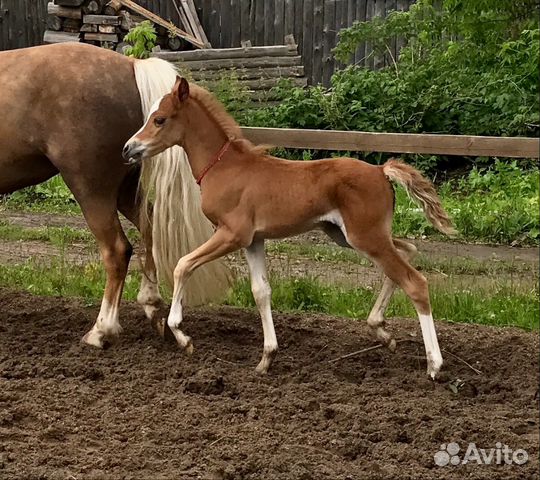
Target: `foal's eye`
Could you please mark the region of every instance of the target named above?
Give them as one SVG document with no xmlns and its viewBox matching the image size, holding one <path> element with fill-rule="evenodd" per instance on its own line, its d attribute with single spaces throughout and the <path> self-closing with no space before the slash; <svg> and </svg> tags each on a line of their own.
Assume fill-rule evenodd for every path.
<svg viewBox="0 0 540 480">
<path fill-rule="evenodd" d="M 158 117 L 154 119 L 154 122 L 155 126 L 160 127 L 165 123 L 166 119 L 167 118 L 162 117 Z"/>
</svg>

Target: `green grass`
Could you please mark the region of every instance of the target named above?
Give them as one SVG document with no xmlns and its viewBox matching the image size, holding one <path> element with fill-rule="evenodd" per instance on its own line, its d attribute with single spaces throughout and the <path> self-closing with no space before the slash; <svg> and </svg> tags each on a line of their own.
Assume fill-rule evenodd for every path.
<svg viewBox="0 0 540 480">
<path fill-rule="evenodd" d="M 454 286 L 449 287 L 435 286 L 431 287 L 431 296 L 435 317 L 442 320 L 502 326 L 515 326 L 530 330 L 539 328 L 538 285 L 533 288 L 520 288 L 510 285 L 498 285 L 474 288 Z M 102 297 L 105 279 L 101 262 L 89 262 L 83 265 L 75 265 L 62 259 L 44 262 L 31 259 L 19 265 L 0 265 L 0 286 L 25 290 L 38 295 L 73 297 L 81 297 L 90 303 L 97 302 Z M 318 280 L 310 277 L 290 278 L 273 277 L 271 281 L 273 290 L 272 299 L 273 308 L 278 311 L 319 312 L 332 315 L 363 319 L 367 317 L 378 292 L 368 288 L 354 288 L 323 284 Z M 249 281 L 241 278 L 234 285 L 225 302 L 229 305 L 240 307 L 254 307 Z M 389 308 L 388 316 L 401 316 L 414 317 L 415 313 L 410 301 L 398 290 Z M 130 300 L 136 299 L 141 275 L 137 272 L 129 272 L 123 297 Z"/>
<path fill-rule="evenodd" d="M 39 241 L 49 243 L 58 247 L 65 247 L 75 243 L 82 243 L 90 245 L 95 245 L 96 241 L 89 229 L 66 227 L 25 227 L 0 220 L 0 240 L 13 241 Z M 130 228 L 125 232 L 131 242 L 136 242 L 139 238 L 139 234 L 135 228 Z"/>
<path fill-rule="evenodd" d="M 61 247 L 78 242 L 88 243 L 94 241 L 90 231 L 68 227 L 46 227 L 28 228 L 2 221 L 0 221 L 0 239 L 10 241 L 40 241 L 50 243 L 56 246 Z"/>
<path fill-rule="evenodd" d="M 499 326 L 514 326 L 530 330 L 539 328 L 538 288 L 525 291 L 508 286 L 501 285 L 496 287 L 451 290 L 438 287 L 431 287 L 431 296 L 433 312 L 437 319 L 453 322 L 475 323 Z M 375 301 L 378 292 L 367 288 L 353 288 L 325 285 L 316 279 L 308 277 L 283 279 L 274 277 L 271 281 L 272 287 L 272 304 L 274 309 L 279 311 L 308 312 L 319 312 L 332 315 L 363 319 L 367 317 Z M 240 307 L 254 307 L 249 281 L 241 278 L 235 285 L 226 302 L 229 305 Z M 410 301 L 402 292 L 397 291 L 388 310 L 387 316 L 415 317 L 416 313 Z"/>
<path fill-rule="evenodd" d="M 87 302 L 92 303 L 99 301 L 102 297 L 105 284 L 105 275 L 101 262 L 89 262 L 83 265 L 75 265 L 62 259 L 53 259 L 46 262 L 31 259 L 21 264 L 15 265 L 0 265 L 0 286 L 23 290 L 38 295 L 50 296 L 79 297 L 84 298 Z M 124 289 L 124 298 L 135 301 L 140 283 L 140 272 L 129 272 Z"/>
</svg>

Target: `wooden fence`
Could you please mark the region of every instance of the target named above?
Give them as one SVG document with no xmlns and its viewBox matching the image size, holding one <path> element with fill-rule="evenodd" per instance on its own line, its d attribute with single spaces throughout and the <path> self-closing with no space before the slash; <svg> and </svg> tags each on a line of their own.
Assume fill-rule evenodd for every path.
<svg viewBox="0 0 540 480">
<path fill-rule="evenodd" d="M 512 137 L 465 136 L 454 135 L 382 133 L 345 131 L 243 127 L 243 132 L 247 138 L 256 144 L 264 144 L 278 147 L 322 150 L 403 153 L 416 153 L 421 154 L 498 157 L 511 158 L 540 158 L 540 144 L 538 138 Z"/>
<path fill-rule="evenodd" d="M 213 48 L 240 47 L 242 41 L 250 40 L 254 46 L 273 45 L 283 45 L 285 35 L 293 34 L 298 45 L 308 79 L 312 84 L 321 83 L 328 84 L 336 65 L 331 51 L 335 47 L 339 30 L 349 26 L 356 20 L 364 20 L 379 16 L 384 16 L 391 10 L 407 10 L 415 0 L 194 0 L 199 16 Z M 40 44 L 45 27 L 47 0 L 0 0 L 0 50 Z M 179 25 L 179 18 L 172 0 L 137 0 L 138 4 Z M 375 57 L 369 45 L 361 45 L 355 56 L 355 62 L 375 68 L 383 66 L 388 60 L 383 57 Z M 395 57 L 398 50 L 398 41 L 393 41 L 390 49 Z"/>
</svg>

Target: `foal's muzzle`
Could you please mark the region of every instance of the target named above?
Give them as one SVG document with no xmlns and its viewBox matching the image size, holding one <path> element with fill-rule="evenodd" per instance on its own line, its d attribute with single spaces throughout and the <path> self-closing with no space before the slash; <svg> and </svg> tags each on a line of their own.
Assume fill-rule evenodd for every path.
<svg viewBox="0 0 540 480">
<path fill-rule="evenodd" d="M 134 164 L 138 163 L 143 159 L 146 148 L 143 144 L 136 140 L 130 141 L 124 146 L 122 153 L 123 157 L 127 162 L 129 164 Z"/>
</svg>

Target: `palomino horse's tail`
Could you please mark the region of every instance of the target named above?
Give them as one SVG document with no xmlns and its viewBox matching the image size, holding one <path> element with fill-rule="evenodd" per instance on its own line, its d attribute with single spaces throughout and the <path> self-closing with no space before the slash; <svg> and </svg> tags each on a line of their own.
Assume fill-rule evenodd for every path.
<svg viewBox="0 0 540 480">
<path fill-rule="evenodd" d="M 184 150 L 176 146 L 142 162 L 142 169 L 139 185 L 142 199 L 141 218 L 141 233 L 146 236 L 151 229 L 153 240 L 153 254 L 159 277 L 171 287 L 173 283 L 173 271 L 180 257 L 190 252 L 207 240 L 213 233 L 213 226 L 202 214 L 200 192 L 193 178 Z M 134 60 L 134 68 L 137 86 L 140 93 L 144 119 L 149 115 L 155 103 L 172 90 L 176 79 L 177 73 L 173 66 L 167 62 L 158 59 Z M 231 277 L 230 272 L 223 262 L 215 261 L 198 269 L 188 283 L 184 298 L 189 305 L 196 305 L 216 300 L 223 296 L 230 284 Z M 152 218 L 149 218 L 148 212 L 152 212 Z"/>
<path fill-rule="evenodd" d="M 388 179 L 401 185 L 415 201 L 421 205 L 426 216 L 433 226 L 443 233 L 449 235 L 453 235 L 457 234 L 448 215 L 444 209 L 432 183 L 424 177 L 418 170 L 407 164 L 395 159 L 389 159 L 382 167 L 384 173 Z"/>
</svg>

